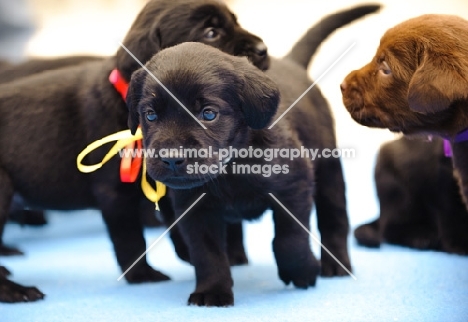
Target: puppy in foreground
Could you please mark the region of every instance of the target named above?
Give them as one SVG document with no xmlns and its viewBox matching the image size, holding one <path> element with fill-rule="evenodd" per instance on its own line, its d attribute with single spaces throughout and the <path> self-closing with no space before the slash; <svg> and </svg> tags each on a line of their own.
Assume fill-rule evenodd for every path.
<svg viewBox="0 0 468 322">
<path fill-rule="evenodd" d="M 175 149 L 171 155 L 147 159 L 148 174 L 154 179 L 167 185 L 174 215 L 179 218 L 190 207 L 194 205 L 178 224 L 188 249 L 191 264 L 195 266 L 196 286 L 187 303 L 202 306 L 233 306 L 232 280 L 225 250 L 225 223 L 258 218 L 268 209 L 272 209 L 275 228 L 273 247 L 280 279 L 285 283 L 301 288 L 314 286 L 321 269 L 324 276 L 345 275 L 351 268 L 347 247 L 348 222 L 344 192 L 344 182 L 339 158 L 315 163 L 308 157 L 290 159 L 277 157 L 268 160 L 253 156 L 221 155 L 223 149 L 249 149 L 263 151 L 270 149 L 336 148 L 333 120 L 329 106 L 316 86 L 277 123 L 272 123 L 311 85 L 306 69 L 309 61 L 324 37 L 343 24 L 351 21 L 347 11 L 326 18 L 309 31 L 284 59 L 271 59 L 270 69 L 264 73 L 250 65 L 246 59 L 234 57 L 202 44 L 188 43 L 169 48 L 154 56 L 145 67 L 160 81 L 158 83 L 144 68 L 133 73 L 127 101 L 130 112 L 129 125 L 133 133 L 141 125 L 144 148 L 160 152 Z M 323 244 L 335 255 L 343 266 L 322 253 L 321 265 L 311 252 L 309 235 L 291 216 L 295 216 L 301 224 L 308 228 L 315 195 L 317 199 L 317 216 Z M 188 155 L 180 149 L 216 151 L 212 156 Z M 359 16 L 378 10 L 378 5 L 349 10 Z M 204 167 L 212 169 L 209 173 L 195 170 Z M 240 168 L 256 169 L 257 172 L 244 171 Z"/>
<path fill-rule="evenodd" d="M 38 73 L 0 86 L 0 147 L 2 151 L 0 155 L 0 224 L 3 228 L 14 193 L 20 195 L 28 206 L 37 209 L 72 210 L 93 208 L 101 210 L 121 270 L 125 271 L 146 250 L 146 246 L 138 206 L 144 196 L 139 182 L 131 183 L 122 182 L 119 176 L 120 158 L 113 158 L 97 172 L 90 174 L 81 173 L 76 166 L 76 156 L 92 142 L 127 128 L 128 110 L 122 95 L 109 80 L 110 73 L 117 70 L 122 82 L 128 82 L 132 73 L 139 68 L 139 64 L 121 47 L 114 56 L 76 66 Z M 261 39 L 239 26 L 234 15 L 223 3 L 215 0 L 152 0 L 147 3 L 138 16 L 124 39 L 123 44 L 144 64 L 159 50 L 187 41 L 199 41 L 217 47 L 232 55 L 248 56 L 250 62 L 262 70 L 268 67 L 269 59 L 266 48 Z M 144 257 L 124 276 L 129 283 L 154 282 L 169 280 L 168 276 L 152 268 Z M 44 295 L 35 288 L 25 289 L 5 282 L 0 289 L 0 300 L 8 302 L 41 300 Z M 85 161 L 91 163 L 98 163 L 106 152 L 102 150 L 91 154 Z"/>
<path fill-rule="evenodd" d="M 291 281 L 296 287 L 306 288 L 315 284 L 321 266 L 311 252 L 308 235 L 268 193 L 274 194 L 307 228 L 312 205 L 314 175 L 312 163 L 306 159 L 298 159 L 287 163 L 299 172 L 287 175 L 280 173 L 267 177 L 260 175 L 232 174 L 235 162 L 253 165 L 261 160 L 226 157 L 220 160 L 216 157 L 186 159 L 182 154 L 170 157 L 147 159 L 148 174 L 154 179 L 162 182 L 171 188 L 172 205 L 177 218 L 204 193 L 208 194 L 178 223 L 182 235 L 188 246 L 191 263 L 195 266 L 197 281 L 196 291 L 189 298 L 189 304 L 212 306 L 233 305 L 232 282 L 228 260 L 224 247 L 225 240 L 224 233 L 226 221 L 236 222 L 244 218 L 251 219 L 259 217 L 268 208 L 273 208 L 275 224 L 275 238 L 273 246 L 280 277 L 288 285 Z M 140 124 L 144 137 L 144 148 L 158 151 L 175 148 L 208 149 L 212 147 L 214 151 L 231 146 L 238 149 L 252 145 L 256 148 L 264 149 L 268 147 L 285 148 L 299 147 L 307 143 L 300 139 L 296 123 L 292 124 L 292 134 L 288 128 L 291 122 L 285 120 L 274 130 L 264 130 L 276 113 L 280 97 L 279 89 L 269 77 L 249 64 L 246 60 L 233 57 L 207 46 L 195 43 L 187 43 L 167 49 L 155 56 L 146 66 L 189 110 L 206 128 L 197 123 L 179 104 L 142 69 L 133 75 L 127 101 L 130 111 L 129 126 L 134 132 Z M 221 166 L 228 174 L 209 173 L 205 175 L 190 171 L 190 165 Z M 273 160 L 272 165 L 282 166 L 281 160 Z M 296 113 L 292 111 L 288 118 L 293 118 Z"/>
<path fill-rule="evenodd" d="M 451 140 L 453 152 L 453 162 L 465 202 L 468 200 L 468 50 L 468 21 L 456 16 L 431 14 L 421 16 L 406 21 L 388 30 L 381 39 L 376 55 L 370 63 L 358 70 L 351 72 L 341 85 L 344 104 L 354 120 L 363 125 L 371 127 L 385 128 L 408 135 L 435 135 Z"/>
<path fill-rule="evenodd" d="M 456 181 L 453 175 L 453 168 L 451 159 L 445 156 L 443 143 L 441 139 L 435 138 L 432 142 L 403 138 L 384 144 L 379 151 L 375 172 L 375 181 L 380 207 L 380 215 L 378 219 L 359 227 L 353 232 L 359 244 L 369 247 L 379 247 L 382 242 L 400 245 L 423 250 L 436 250 L 451 253 L 468 255 L 468 213 L 465 207 Z"/>
</svg>

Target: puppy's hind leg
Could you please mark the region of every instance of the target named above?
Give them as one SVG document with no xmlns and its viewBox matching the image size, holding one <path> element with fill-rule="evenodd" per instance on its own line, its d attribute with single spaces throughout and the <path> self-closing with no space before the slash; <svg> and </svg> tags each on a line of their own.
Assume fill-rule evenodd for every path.
<svg viewBox="0 0 468 322">
<path fill-rule="evenodd" d="M 13 183 L 8 175 L 4 170 L 5 169 L 0 168 L 0 255 L 7 255 L 5 256 L 14 255 L 22 255 L 22 252 L 16 248 L 4 245 L 3 242 L 3 233 L 7 219 L 8 219 L 9 212 L 14 193 Z"/>
<path fill-rule="evenodd" d="M 227 252 L 229 260 L 231 266 L 245 265 L 248 264 L 248 259 L 245 250 L 243 242 L 243 228 L 242 223 L 237 223 L 235 224 L 227 224 L 227 230 L 226 228 L 227 236 Z"/>
<path fill-rule="evenodd" d="M 315 286 L 316 279 L 320 272 L 320 264 L 314 256 L 310 248 L 310 243 L 309 234 L 290 216 L 289 212 L 298 219 L 300 223 L 310 231 L 310 215 L 312 207 L 312 193 L 305 185 L 297 184 L 298 189 L 293 193 L 289 192 L 279 193 L 275 196 L 288 211 L 285 210 L 282 206 L 275 201 L 272 204 L 275 227 L 275 236 L 273 242 L 273 249 L 278 268 L 278 273 L 281 280 L 287 285 L 292 282 L 295 287 L 307 289 L 310 286 Z"/>
<path fill-rule="evenodd" d="M 419 249 L 439 249 L 439 241 L 436 223 L 434 219 L 436 209 L 434 205 L 430 205 L 426 208 L 424 199 L 429 198 L 433 203 L 434 197 L 423 195 L 422 199 L 415 190 L 408 187 L 408 183 L 392 171 L 387 168 L 377 166 L 375 178 L 380 210 L 380 240 L 383 242 Z"/>
<path fill-rule="evenodd" d="M 351 266 L 348 252 L 347 239 L 349 228 L 348 216 L 346 206 L 345 186 L 340 158 L 330 158 L 317 160 L 316 165 L 317 169 L 316 174 L 316 191 L 315 198 L 317 214 L 317 222 L 321 237 L 321 243 L 351 272 Z M 322 266 L 321 275 L 329 277 L 336 276 L 344 276 L 348 274 L 338 262 L 334 259 L 322 247 L 321 252 L 321 264 Z"/>
</svg>

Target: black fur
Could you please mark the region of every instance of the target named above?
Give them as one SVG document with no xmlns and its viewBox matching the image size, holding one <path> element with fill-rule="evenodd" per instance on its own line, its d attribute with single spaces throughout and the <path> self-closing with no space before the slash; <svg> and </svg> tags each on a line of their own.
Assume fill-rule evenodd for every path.
<svg viewBox="0 0 468 322">
<path fill-rule="evenodd" d="M 7 83 L 22 78 L 50 70 L 60 69 L 60 68 L 77 65 L 88 62 L 97 61 L 101 61 L 105 59 L 104 57 L 94 56 L 62 56 L 64 57 L 46 58 L 31 58 L 24 62 L 14 64 L 5 62 L 0 62 L 0 84 Z"/>
<path fill-rule="evenodd" d="M 402 138 L 386 144 L 380 150 L 375 170 L 375 180 L 380 206 L 380 217 L 370 223 L 359 226 L 354 233 L 358 243 L 368 247 L 378 247 L 384 242 L 425 250 L 437 250 L 452 253 L 468 255 L 468 213 L 463 203 L 457 183 L 453 175 L 452 160 L 444 155 L 442 140 L 437 138 L 430 142 Z"/>
<path fill-rule="evenodd" d="M 348 219 L 346 211 L 345 190 L 340 159 L 323 159 L 313 162 L 309 159 L 274 159 L 270 162 L 256 158 L 223 160 L 227 165 L 226 174 L 190 174 L 190 167 L 196 163 L 210 166 L 219 164 L 218 156 L 190 158 L 176 153 L 172 156 L 147 159 L 148 174 L 154 179 L 165 183 L 170 189 L 162 210 L 170 211 L 178 218 L 203 193 L 207 193 L 179 223 L 182 237 L 187 244 L 190 261 L 195 267 L 197 286 L 188 299 L 189 304 L 205 306 L 228 306 L 233 304 L 232 282 L 226 250 L 225 223 L 258 218 L 268 209 L 272 209 L 275 223 L 275 236 L 273 250 L 277 261 L 279 277 L 287 284 L 291 283 L 300 288 L 314 286 L 321 267 L 310 250 L 308 235 L 268 193 L 273 194 L 308 228 L 315 195 L 319 227 L 323 243 L 347 268 L 351 269 L 347 248 Z M 196 149 L 248 148 L 315 148 L 320 149 L 336 147 L 334 124 L 328 104 L 316 86 L 271 130 L 264 128 L 289 107 L 311 84 L 303 67 L 287 57 L 280 60 L 272 59 L 270 68 L 264 75 L 243 59 L 230 56 L 202 44 L 186 43 L 161 51 L 146 64 L 147 69 L 179 99 L 208 129 L 204 130 L 143 68 L 133 74 L 127 102 L 130 111 L 129 126 L 134 132 L 139 124 L 144 134 L 144 148 L 156 150 L 185 148 Z M 233 168 L 239 164 L 288 166 L 289 173 L 267 176 L 233 174 Z M 322 251 L 322 276 L 347 275 L 341 266 Z M 218 115 L 211 121 L 203 119 L 205 108 Z M 157 115 L 154 121 L 148 120 L 149 115 Z M 168 197 L 172 205 L 166 205 Z M 336 19 L 340 15 L 327 18 Z M 312 32 L 304 37 L 312 37 Z"/>
<path fill-rule="evenodd" d="M 4 225 L 13 194 L 18 193 L 23 197 L 28 206 L 35 208 L 65 210 L 91 208 L 97 208 L 101 211 L 116 253 L 117 261 L 122 270 L 127 269 L 146 249 L 137 206 L 142 197 L 139 181 L 133 184 L 121 183 L 119 177 L 119 158 L 114 158 L 95 173 L 89 174 L 80 173 L 76 167 L 76 157 L 88 144 L 105 136 L 127 128 L 128 111 L 123 100 L 107 79 L 112 69 L 118 68 L 128 80 L 138 66 L 124 50 L 119 49 L 115 57 L 68 68 L 45 72 L 4 84 L 0 88 L 0 146 L 3 152 L 0 156 L 0 225 Z M 261 39 L 247 32 L 238 25 L 232 14 L 221 2 L 214 0 L 153 0 L 148 3 L 139 15 L 124 41 L 124 45 L 128 48 L 144 63 L 156 52 L 166 47 L 187 41 L 201 41 L 220 48 L 230 54 L 248 55 L 257 66 L 263 69 L 268 66 L 268 57 Z M 124 277 L 131 283 L 169 280 L 167 276 L 150 267 L 145 259 L 141 259 Z M 104 148 L 87 157 L 85 163 L 98 163 L 106 153 Z M 13 294 L 7 288 L 0 298 L 14 300 Z"/>
<path fill-rule="evenodd" d="M 66 57 L 48 58 L 31 58 L 24 62 L 18 63 L 12 63 L 4 61 L 0 61 L 0 84 L 7 83 L 22 78 L 50 70 L 54 70 L 87 62 L 99 60 L 103 60 L 103 57 L 87 56 L 64 56 Z M 44 226 L 47 222 L 44 211 L 25 208 L 23 200 L 18 194 L 15 194 L 10 206 L 8 219 L 12 222 L 22 225 L 35 226 Z M 1 239 L 3 227 L 0 227 L 0 256 L 21 255 L 24 253 L 17 248 L 10 246 L 4 244 Z"/>
<path fill-rule="evenodd" d="M 8 302 L 12 303 L 19 302 L 27 302 L 42 299 L 46 296 L 35 287 L 28 287 L 20 285 L 11 281 L 7 278 L 11 273 L 4 267 L 0 265 L 0 302 Z"/>
</svg>

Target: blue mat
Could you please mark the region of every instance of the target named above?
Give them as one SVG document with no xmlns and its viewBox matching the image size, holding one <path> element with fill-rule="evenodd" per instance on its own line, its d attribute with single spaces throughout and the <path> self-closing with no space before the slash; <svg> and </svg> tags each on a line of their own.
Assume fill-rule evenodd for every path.
<svg viewBox="0 0 468 322">
<path fill-rule="evenodd" d="M 350 239 L 352 263 L 357 281 L 350 277 L 334 278 L 320 278 L 315 288 L 304 290 L 284 286 L 278 278 L 271 248 L 273 232 L 271 213 L 267 213 L 259 222 L 245 224 L 246 242 L 250 265 L 232 268 L 234 282 L 235 306 L 230 308 L 199 308 L 186 305 L 188 295 L 194 288 L 194 269 L 176 258 L 169 240 L 164 237 L 149 253 L 149 261 L 156 267 L 172 277 L 172 281 L 154 284 L 129 285 L 124 281 L 117 281 L 119 273 L 100 215 L 95 210 L 67 213 L 52 212 L 48 214 L 50 224 L 43 228 L 24 228 L 11 224 L 6 227 L 5 242 L 19 246 L 27 256 L 1 258 L 1 262 L 14 272 L 13 280 L 26 285 L 35 285 L 47 294 L 45 300 L 33 303 L 17 304 L 0 304 L 0 321 L 245 321 L 468 321 L 468 258 L 436 252 L 419 252 L 399 247 L 385 246 L 379 250 L 369 250 L 359 247 Z M 146 236 L 149 245 L 163 233 L 164 228 L 147 229 Z M 314 252 L 318 255 L 318 245 L 313 245 Z"/>
</svg>

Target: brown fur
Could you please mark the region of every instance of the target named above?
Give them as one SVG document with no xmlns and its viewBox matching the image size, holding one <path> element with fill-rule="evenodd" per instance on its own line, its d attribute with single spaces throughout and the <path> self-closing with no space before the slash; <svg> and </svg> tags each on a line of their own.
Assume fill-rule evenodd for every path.
<svg viewBox="0 0 468 322">
<path fill-rule="evenodd" d="M 374 58 L 371 62 L 360 69 L 350 73 L 341 85 L 344 104 L 355 121 L 361 124 L 371 127 L 387 128 L 393 131 L 412 135 L 416 134 L 433 135 L 454 139 L 457 133 L 468 128 L 468 21 L 456 16 L 431 14 L 421 16 L 406 21 L 388 30 L 381 39 L 380 45 Z M 454 153 L 454 164 L 457 169 L 465 199 L 468 200 L 468 142 L 456 143 L 452 142 Z"/>
</svg>

